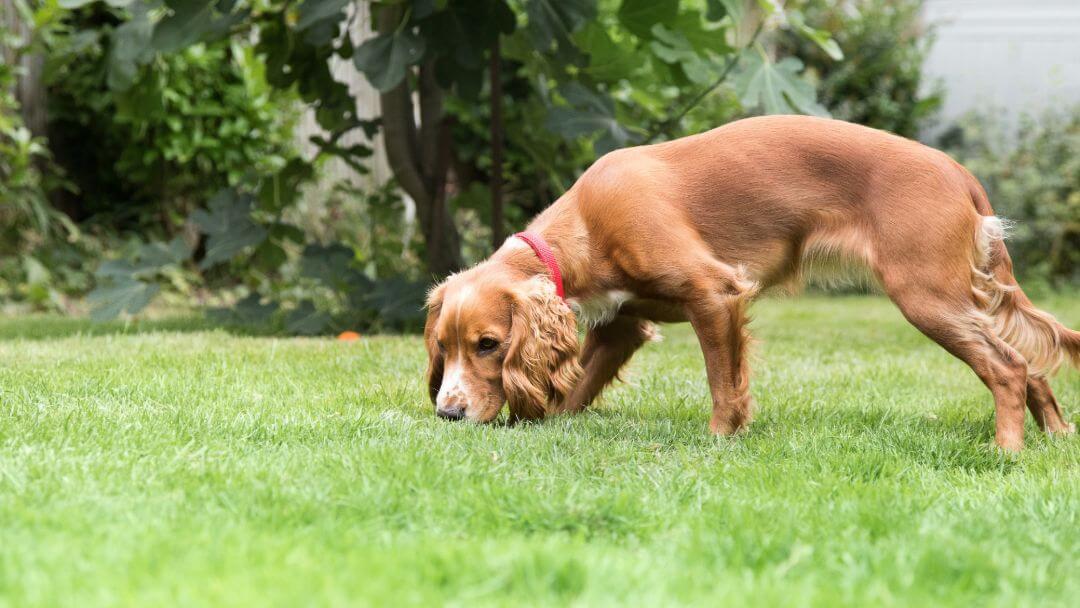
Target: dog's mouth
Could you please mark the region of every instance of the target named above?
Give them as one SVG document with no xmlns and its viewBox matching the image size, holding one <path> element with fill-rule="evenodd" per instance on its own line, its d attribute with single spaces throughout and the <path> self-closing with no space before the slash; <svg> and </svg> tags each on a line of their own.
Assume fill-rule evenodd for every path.
<svg viewBox="0 0 1080 608">
<path fill-rule="evenodd" d="M 463 407 L 455 406 L 437 407 L 435 411 L 437 417 L 449 421 L 459 421 L 470 422 L 478 424 L 485 424 L 493 422 L 498 418 L 499 414 L 502 409 L 502 405 L 495 407 L 487 407 L 483 408 L 478 412 L 472 410 L 467 406 Z"/>
</svg>

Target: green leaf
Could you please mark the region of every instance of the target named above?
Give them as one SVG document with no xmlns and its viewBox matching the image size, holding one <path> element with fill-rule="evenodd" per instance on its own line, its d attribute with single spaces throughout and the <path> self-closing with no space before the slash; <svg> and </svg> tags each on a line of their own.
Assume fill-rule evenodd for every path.
<svg viewBox="0 0 1080 608">
<path fill-rule="evenodd" d="M 183 238 L 178 236 L 168 243 L 153 242 L 142 245 L 136 253 L 135 261 L 132 267 L 132 274 L 138 278 L 146 278 L 162 271 L 165 267 L 181 264 L 191 256 L 191 249 Z"/>
<path fill-rule="evenodd" d="M 58 4 L 61 8 L 70 9 L 80 8 L 96 1 L 97 0 L 59 0 Z M 106 4 L 115 7 L 125 7 L 137 0 L 106 0 Z"/>
<path fill-rule="evenodd" d="M 712 21 L 718 21 L 722 19 L 728 15 L 737 27 L 741 22 L 745 14 L 745 4 L 746 0 L 707 0 L 706 18 Z"/>
<path fill-rule="evenodd" d="M 648 46 L 656 56 L 666 63 L 680 66 L 688 79 L 697 84 L 706 84 L 712 81 L 714 77 L 714 72 L 712 64 L 699 55 L 691 44 L 682 33 L 670 30 L 660 23 L 653 27 L 654 40 Z"/>
<path fill-rule="evenodd" d="M 654 25 L 661 24 L 671 26 L 675 21 L 678 13 L 679 5 L 678 0 L 623 0 L 617 14 L 619 20 L 625 28 L 638 37 L 644 39 L 651 39 Z"/>
<path fill-rule="evenodd" d="M 202 33 L 213 19 L 213 4 L 198 0 L 172 0 L 169 4 L 172 9 L 172 13 L 160 21 L 154 28 L 152 44 L 158 52 L 172 52 L 186 47 L 199 40 Z"/>
<path fill-rule="evenodd" d="M 278 304 L 271 302 L 264 304 L 260 302 L 260 297 L 256 294 L 251 294 L 238 302 L 233 309 L 239 320 L 249 323 L 262 323 L 267 321 L 279 308 Z"/>
<path fill-rule="evenodd" d="M 153 283 L 148 283 L 128 277 L 108 280 L 101 283 L 87 295 L 87 299 L 91 306 L 91 317 L 96 320 L 101 321 L 113 319 L 123 313 L 136 314 L 148 305 L 160 290 L 160 285 Z"/>
<path fill-rule="evenodd" d="M 230 259 L 246 248 L 260 244 L 267 236 L 266 230 L 251 219 L 252 197 L 225 190 L 216 195 L 209 203 L 209 212 L 198 210 L 192 214 L 192 219 L 202 232 L 209 235 L 206 245 L 206 254 L 199 267 L 204 269 Z"/>
<path fill-rule="evenodd" d="M 313 302 L 305 299 L 300 305 L 286 316 L 286 330 L 292 333 L 300 335 L 315 335 L 325 332 L 329 327 L 332 320 L 329 314 L 317 310 Z"/>
<path fill-rule="evenodd" d="M 279 242 L 291 241 L 292 243 L 301 244 L 305 242 L 306 236 L 305 232 L 300 228 L 294 225 L 280 222 L 271 224 L 268 228 L 269 236 Z"/>
<path fill-rule="evenodd" d="M 613 82 L 630 77 L 640 66 L 640 60 L 632 49 L 625 48 L 613 41 L 605 27 L 598 23 L 594 22 L 589 24 L 575 36 L 580 49 L 588 55 L 588 62 L 586 71 L 595 78 L 602 81 Z"/>
<path fill-rule="evenodd" d="M 789 22 L 796 31 L 805 38 L 812 41 L 820 47 L 831 58 L 838 61 L 843 59 L 844 55 L 836 41 L 832 38 L 828 32 L 811 27 L 805 23 L 804 17 L 800 11 L 794 10 L 786 13 Z"/>
<path fill-rule="evenodd" d="M 157 23 L 153 30 L 152 45 L 156 51 L 167 53 L 177 51 L 198 42 L 216 40 L 226 36 L 234 25 L 248 16 L 247 10 L 220 17 L 214 8 L 214 4 L 203 0 L 169 0 L 167 3 L 172 10 L 170 14 Z"/>
<path fill-rule="evenodd" d="M 555 49 L 559 58 L 566 63 L 580 63 L 583 59 L 571 40 L 570 36 L 586 23 L 596 17 L 597 9 L 595 0 L 528 0 L 525 5 L 528 22 L 528 33 L 535 46 L 542 52 L 550 52 Z"/>
<path fill-rule="evenodd" d="M 423 303 L 428 291 L 428 285 L 421 281 L 410 281 L 392 275 L 391 278 L 377 281 L 368 290 L 363 298 L 367 305 L 375 309 L 383 323 L 394 325 L 422 325 L 423 309 Z"/>
<path fill-rule="evenodd" d="M 356 68 L 364 73 L 372 85 L 382 93 L 394 88 L 404 79 L 408 67 L 420 61 L 424 55 L 425 45 L 424 39 L 407 30 L 381 35 L 368 40 L 356 50 L 353 58 Z"/>
<path fill-rule="evenodd" d="M 115 29 L 112 34 L 108 65 L 107 84 L 114 91 L 125 91 L 133 85 L 137 77 L 139 67 L 149 61 L 154 56 L 151 43 L 153 30 L 145 3 L 138 3 L 134 9 L 132 18 Z"/>
<path fill-rule="evenodd" d="M 343 17 L 344 13 L 343 9 L 349 4 L 351 0 L 305 0 L 300 6 L 295 28 L 299 30 L 303 30 L 321 21 L 326 20 L 332 17 Z"/>
<path fill-rule="evenodd" d="M 301 275 L 321 282 L 326 286 L 337 289 L 341 289 L 347 285 L 361 283 L 365 278 L 353 266 L 356 257 L 352 248 L 339 243 L 335 243 L 327 246 L 313 244 L 306 247 L 303 252 L 300 263 Z"/>
<path fill-rule="evenodd" d="M 545 127 L 569 140 L 600 134 L 593 148 L 599 155 L 631 143 L 635 136 L 616 120 L 614 104 L 611 99 L 592 91 L 575 81 L 560 88 L 560 92 L 570 105 L 553 107 L 549 111 L 545 121 Z"/>
<path fill-rule="evenodd" d="M 279 305 L 274 302 L 261 303 L 261 297 L 255 292 L 238 301 L 232 308 L 212 308 L 207 311 L 207 317 L 211 320 L 218 322 L 250 326 L 263 325 L 267 323 L 279 309 Z"/>
<path fill-rule="evenodd" d="M 314 176 L 314 169 L 311 164 L 301 158 L 297 157 L 292 159 L 279 171 L 267 179 L 263 180 L 258 196 L 262 209 L 273 212 L 277 212 L 293 204 L 299 199 L 301 187 Z"/>
<path fill-rule="evenodd" d="M 426 56 L 436 58 L 436 78 L 439 86 L 447 90 L 453 90 L 461 98 L 473 100 L 479 96 L 487 66 L 487 52 L 500 36 L 512 33 L 516 26 L 515 16 L 504 0 L 474 0 L 470 2 L 452 3 L 420 22 L 419 27 L 420 36 L 426 41 Z"/>
<path fill-rule="evenodd" d="M 721 27 L 707 29 L 701 13 L 695 10 L 685 10 L 680 12 L 673 25 L 669 26 L 668 29 L 685 37 L 696 51 L 703 54 L 708 51 L 721 55 L 726 55 L 733 52 L 726 39 L 726 29 Z"/>
<path fill-rule="evenodd" d="M 454 3 L 420 23 L 420 33 L 427 43 L 427 51 L 441 57 L 450 57 L 459 69 L 478 70 L 486 68 L 486 53 L 500 35 L 510 35 L 516 26 L 514 13 L 503 0 L 473 0 L 469 2 Z"/>
<path fill-rule="evenodd" d="M 268 83 L 275 88 L 284 89 L 289 87 L 295 82 L 297 75 L 289 63 L 295 42 L 292 31 L 279 20 L 271 20 L 261 28 L 257 50 L 266 56 L 266 78 Z"/>
<path fill-rule="evenodd" d="M 767 60 L 759 50 L 747 49 L 743 54 L 739 74 L 732 80 L 742 104 L 747 108 L 760 108 L 770 114 L 801 113 L 828 117 L 828 111 L 816 102 L 816 94 L 813 86 L 798 76 L 804 67 L 801 61 L 792 57 L 787 57 L 775 64 Z"/>
</svg>

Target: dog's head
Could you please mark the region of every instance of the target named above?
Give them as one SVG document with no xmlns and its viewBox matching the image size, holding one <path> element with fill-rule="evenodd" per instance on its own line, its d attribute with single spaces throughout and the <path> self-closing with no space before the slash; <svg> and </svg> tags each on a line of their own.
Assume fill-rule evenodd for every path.
<svg viewBox="0 0 1080 608">
<path fill-rule="evenodd" d="M 544 276 L 522 279 L 505 270 L 482 266 L 453 276 L 435 288 L 429 295 L 425 339 L 429 359 L 427 374 L 429 394 L 438 415 L 445 418 L 489 422 L 498 415 L 504 403 L 508 403 L 512 420 L 541 418 L 560 403 L 579 378 L 581 371 L 578 361 L 579 347 L 574 316 L 565 302 L 557 296 L 553 283 Z"/>
</svg>

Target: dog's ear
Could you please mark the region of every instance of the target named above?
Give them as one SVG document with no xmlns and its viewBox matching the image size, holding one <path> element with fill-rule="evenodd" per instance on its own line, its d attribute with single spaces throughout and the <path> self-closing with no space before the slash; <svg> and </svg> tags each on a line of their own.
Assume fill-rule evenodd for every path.
<svg viewBox="0 0 1080 608">
<path fill-rule="evenodd" d="M 510 344 L 503 366 L 502 380 L 512 420 L 525 420 L 541 418 L 559 405 L 581 377 L 582 371 L 578 360 L 579 348 L 575 319 L 567 304 L 557 295 L 553 283 L 545 277 L 536 277 L 515 287 L 511 292 L 512 322 Z"/>
<path fill-rule="evenodd" d="M 428 310 L 424 331 L 424 338 L 428 356 L 428 364 L 426 375 L 430 399 L 434 405 L 441 386 L 444 366 L 444 358 L 438 345 L 435 333 L 435 326 L 440 316 L 443 299 L 443 294 L 445 283 L 435 286 L 429 293 L 426 306 Z"/>
</svg>

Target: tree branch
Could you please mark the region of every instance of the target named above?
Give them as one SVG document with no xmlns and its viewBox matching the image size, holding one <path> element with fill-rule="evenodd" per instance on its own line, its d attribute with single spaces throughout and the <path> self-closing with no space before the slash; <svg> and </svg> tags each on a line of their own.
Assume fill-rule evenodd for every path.
<svg viewBox="0 0 1080 608">
<path fill-rule="evenodd" d="M 503 214 L 503 131 L 502 108 L 502 88 L 500 68 L 501 57 L 500 42 L 497 34 L 491 50 L 490 69 L 491 118 L 490 126 L 491 152 L 492 161 L 490 190 L 491 198 L 491 222 L 493 250 L 497 250 L 501 245 L 504 239 Z"/>
<path fill-rule="evenodd" d="M 418 211 L 422 208 L 424 215 L 430 206 L 432 195 L 424 178 L 416 151 L 418 147 L 411 95 L 407 78 L 396 87 L 380 95 L 380 102 L 383 124 L 383 137 L 388 162 L 399 184 L 417 203 Z M 391 32 L 396 28 L 400 19 L 400 7 L 389 5 L 379 11 L 378 30 L 383 33 Z"/>
<path fill-rule="evenodd" d="M 662 134 L 669 134 L 670 130 L 707 96 L 726 81 L 727 77 L 738 63 L 742 53 L 740 51 L 729 58 L 720 74 L 715 81 L 703 89 L 674 115 L 656 124 L 649 132 L 642 144 L 649 144 Z M 757 26 L 745 48 L 752 47 L 762 30 L 764 23 L 763 19 Z"/>
<path fill-rule="evenodd" d="M 440 178 L 439 171 L 445 172 L 445 168 L 440 168 L 438 163 L 441 127 L 444 113 L 443 106 L 443 92 L 436 82 L 434 61 L 428 61 L 420 66 L 418 82 L 420 110 L 420 135 L 419 140 L 420 148 L 419 152 L 421 165 L 425 172 L 425 176 L 430 187 L 434 187 Z"/>
</svg>

